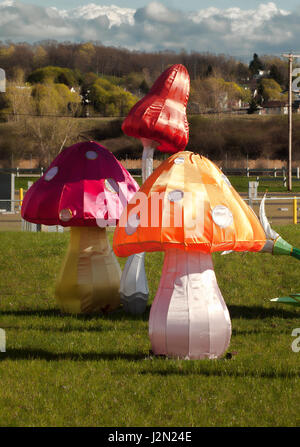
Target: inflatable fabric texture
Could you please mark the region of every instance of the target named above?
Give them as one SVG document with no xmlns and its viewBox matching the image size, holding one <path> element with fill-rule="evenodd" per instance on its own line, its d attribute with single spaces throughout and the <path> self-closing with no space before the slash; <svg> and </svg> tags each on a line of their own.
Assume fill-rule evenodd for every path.
<svg viewBox="0 0 300 447">
<path fill-rule="evenodd" d="M 282 297 L 275 298 L 270 300 L 272 302 L 278 303 L 282 303 L 296 306 L 300 306 L 300 294 L 293 294 L 293 295 Z"/>
<path fill-rule="evenodd" d="M 121 272 L 118 262 L 107 240 L 105 227 L 116 224 L 126 204 L 138 189 L 138 185 L 126 170 L 106 148 L 94 142 L 84 142 L 73 145 L 61 152 L 51 164 L 41 179 L 34 183 L 25 196 L 22 207 L 22 216 L 26 221 L 47 225 L 71 226 L 70 244 L 61 271 L 56 284 L 55 295 L 62 312 L 77 313 L 84 313 L 107 312 L 117 308 L 120 304 L 120 297 L 119 292 Z"/>
<path fill-rule="evenodd" d="M 123 123 L 122 128 L 125 134 L 139 138 L 143 145 L 142 168 L 142 179 L 143 183 L 153 171 L 153 155 L 155 148 L 168 152 L 176 152 L 184 149 L 188 142 L 189 130 L 186 114 L 186 108 L 189 94 L 190 82 L 188 73 L 184 66 L 177 64 L 167 69 L 156 81 L 148 94 L 133 107 Z M 144 313 L 149 293 L 144 267 L 144 253 L 140 253 L 129 256 L 122 274 L 120 292 L 124 311 L 134 314 Z"/>
<path fill-rule="evenodd" d="M 43 176 L 30 187 L 24 198 L 21 211 L 22 216 L 25 220 L 36 224 L 70 226 L 100 226 L 115 225 L 121 214 L 124 207 L 137 190 L 139 186 L 124 167 L 118 161 L 110 151 L 95 142 L 82 142 L 65 149 L 55 158 Z"/>
<path fill-rule="evenodd" d="M 112 251 L 107 238 L 105 229 L 88 227 L 84 228 L 76 227 L 72 227 L 71 231 L 69 247 L 56 284 L 55 295 L 57 301 L 62 311 L 68 313 L 92 313 L 109 312 L 119 307 L 120 303 L 119 289 L 121 274 L 121 270 L 118 262 Z"/>
<path fill-rule="evenodd" d="M 165 253 L 165 258 L 159 287 L 151 308 L 149 320 L 149 333 L 152 350 L 155 354 L 188 359 L 214 359 L 222 356 L 228 347 L 231 336 L 231 323 L 229 313 L 217 283 L 211 255 L 202 253 L 184 251 L 171 249 Z"/>
<path fill-rule="evenodd" d="M 155 82 L 147 95 L 135 104 L 124 121 L 122 127 L 123 132 L 128 135 L 138 138 L 143 138 L 155 141 L 159 143 L 158 150 L 172 153 L 185 149 L 188 142 L 189 134 L 189 128 L 186 113 L 186 108 L 189 95 L 190 85 L 190 81 L 188 73 L 185 67 L 180 64 L 176 64 L 165 70 Z"/>
<path fill-rule="evenodd" d="M 226 250 L 245 251 L 260 251 L 266 241 L 264 230 L 255 214 L 234 189 L 227 178 L 217 166 L 205 157 L 186 151 L 173 155 L 158 167 L 142 186 L 139 192 L 131 200 L 124 211 L 115 232 L 113 245 L 115 253 L 119 256 L 125 256 L 144 251 L 165 251 L 170 248 L 174 248 L 186 251 L 200 251 L 206 253 Z M 140 201 L 136 200 L 137 196 L 142 197 Z M 144 193 L 145 199 L 139 194 Z M 182 222 L 177 222 L 179 216 Z"/>
<path fill-rule="evenodd" d="M 191 152 L 179 152 L 168 159 L 149 177 L 129 203 L 123 213 L 115 232 L 113 245 L 115 253 L 120 256 L 127 256 L 133 253 L 145 251 L 165 251 L 165 256 L 159 287 L 150 310 L 149 325 L 149 335 L 153 354 L 186 359 L 213 359 L 221 357 L 229 346 L 231 334 L 231 323 L 229 313 L 216 280 L 211 253 L 219 250 L 260 251 L 266 241 L 265 233 L 253 211 L 246 204 L 234 189 L 225 175 L 209 160 Z"/>
</svg>

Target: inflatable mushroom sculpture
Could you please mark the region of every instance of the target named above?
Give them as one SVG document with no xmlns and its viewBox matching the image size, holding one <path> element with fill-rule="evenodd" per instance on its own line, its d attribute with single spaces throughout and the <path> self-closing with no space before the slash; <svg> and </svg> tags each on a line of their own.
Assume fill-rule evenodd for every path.
<svg viewBox="0 0 300 447">
<path fill-rule="evenodd" d="M 266 194 L 262 200 L 260 206 L 259 214 L 261 223 L 263 227 L 267 238 L 267 242 L 260 252 L 267 252 L 276 255 L 284 255 L 291 256 L 299 260 L 300 260 L 300 251 L 298 248 L 294 247 L 282 238 L 271 226 L 267 218 L 265 210 L 265 206 Z M 269 301 L 279 303 L 288 304 L 296 306 L 300 306 L 300 293 L 295 293 L 288 296 L 274 298 Z"/>
<path fill-rule="evenodd" d="M 155 148 L 163 152 L 174 153 L 185 149 L 188 142 L 189 128 L 186 113 L 186 108 L 189 95 L 190 85 L 189 75 L 185 67 L 180 64 L 176 64 L 164 71 L 156 81 L 147 95 L 140 100 L 131 110 L 122 125 L 122 129 L 125 134 L 140 139 L 143 145 L 142 166 L 142 178 L 143 184 L 153 171 L 153 155 Z M 120 292 L 124 310 L 134 314 L 143 313 L 146 307 L 149 292 L 144 267 L 144 252 L 136 255 L 132 255 L 127 261 L 122 275 Z"/>
<path fill-rule="evenodd" d="M 82 142 L 67 148 L 57 156 L 43 176 L 28 190 L 24 199 L 21 212 L 24 219 L 30 222 L 47 225 L 59 225 L 70 228 L 71 232 L 69 247 L 56 286 L 56 298 L 62 311 L 73 313 L 90 313 L 104 311 L 111 311 L 120 305 L 119 291 L 121 272 L 118 262 L 108 242 L 105 226 L 116 225 L 126 203 L 138 189 L 138 185 L 126 170 L 107 149 L 95 142 Z"/>
<path fill-rule="evenodd" d="M 247 251 L 260 251 L 266 242 L 265 233 L 255 214 L 232 187 L 228 179 L 214 164 L 204 157 L 187 151 L 175 154 L 159 166 L 143 185 L 124 211 L 115 231 L 113 247 L 117 256 L 126 256 L 143 251 L 165 251 L 165 257 L 160 283 L 150 311 L 149 332 L 153 352 L 157 355 L 192 359 L 215 358 L 220 357 L 226 350 L 229 344 L 231 335 L 231 322 L 227 308 L 217 283 L 212 261 L 211 253 L 224 250 Z M 136 206 L 136 195 L 140 203 Z"/>
</svg>

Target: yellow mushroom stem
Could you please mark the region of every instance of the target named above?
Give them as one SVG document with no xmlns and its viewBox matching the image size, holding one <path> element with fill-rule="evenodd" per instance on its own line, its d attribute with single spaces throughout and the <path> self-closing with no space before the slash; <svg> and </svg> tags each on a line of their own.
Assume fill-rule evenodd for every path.
<svg viewBox="0 0 300 447">
<path fill-rule="evenodd" d="M 107 238 L 106 229 L 97 227 L 71 227 L 70 234 L 71 232 L 69 246 L 56 285 L 55 294 L 58 304 L 63 312 L 72 313 L 91 313 L 114 310 L 120 305 L 119 286 L 120 288 L 121 269 Z"/>
</svg>

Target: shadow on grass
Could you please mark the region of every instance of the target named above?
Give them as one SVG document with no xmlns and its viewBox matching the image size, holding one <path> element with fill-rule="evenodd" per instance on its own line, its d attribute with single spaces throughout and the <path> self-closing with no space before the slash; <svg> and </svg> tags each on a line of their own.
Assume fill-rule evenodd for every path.
<svg viewBox="0 0 300 447">
<path fill-rule="evenodd" d="M 189 368 L 185 369 L 170 365 L 163 369 L 158 369 L 159 365 L 151 358 L 147 354 L 139 353 L 98 353 L 94 352 L 84 353 L 55 353 L 39 349 L 9 349 L 6 353 L 2 353 L 0 357 L 0 363 L 6 359 L 13 360 L 35 360 L 58 361 L 68 360 L 75 361 L 97 361 L 106 360 L 110 361 L 123 360 L 131 362 L 138 362 L 146 360 L 151 361 L 151 367 L 135 372 L 143 376 L 149 375 L 162 377 L 175 376 L 194 376 L 217 377 L 248 377 L 272 379 L 277 378 L 299 378 L 299 371 L 291 371 L 261 370 L 263 371 L 246 369 L 242 370 L 235 368 L 229 370 L 222 367 L 227 364 L 227 360 L 222 359 L 211 361 L 196 360 L 188 361 L 187 366 L 191 361 L 197 368 Z M 119 369 L 116 374 L 123 374 Z M 209 365 L 204 363 L 209 361 Z"/>
<path fill-rule="evenodd" d="M 286 334 L 290 336 L 291 332 L 291 329 L 286 328 L 282 329 L 279 324 L 278 326 L 269 328 L 264 330 L 265 329 L 249 329 L 241 330 L 232 328 L 232 336 L 245 336 L 258 335 L 260 336 L 264 334 L 267 335 L 274 336 L 279 334 L 284 335 L 282 334 Z"/>
<path fill-rule="evenodd" d="M 268 308 L 260 306 L 255 306 L 233 305 L 229 305 L 228 308 L 230 315 L 232 319 L 236 318 L 253 319 L 262 319 L 275 317 L 282 318 L 299 319 L 300 313 L 296 310 L 287 310 L 282 307 L 274 308 Z"/>
<path fill-rule="evenodd" d="M 63 333 L 72 333 L 83 332 L 81 333 L 92 332 L 99 333 L 105 331 L 110 331 L 113 330 L 109 327 L 103 327 L 99 325 L 100 326 L 94 327 L 62 327 L 44 326 L 35 326 L 31 325 L 27 327 L 28 326 L 20 326 L 8 325 L 2 324 L 2 328 L 6 330 L 11 329 L 24 332 L 25 331 L 34 331 Z"/>
<path fill-rule="evenodd" d="M 140 374 L 143 375 L 150 375 L 163 377 L 174 376 L 191 376 L 189 375 L 211 377 L 213 376 L 218 377 L 243 377 L 264 378 L 268 379 L 283 378 L 299 378 L 299 372 L 295 371 L 267 371 L 265 370 L 261 371 L 255 370 L 256 371 L 247 370 L 241 371 L 234 369 L 230 370 L 216 369 L 212 370 L 204 365 L 195 370 L 183 370 L 173 369 L 163 370 L 141 371 Z M 202 362 L 200 360 L 195 362 Z"/>
<path fill-rule="evenodd" d="M 146 311 L 141 315 L 131 315 L 124 312 L 121 308 L 109 313 L 95 314 L 73 314 L 63 313 L 57 309 L 39 309 L 33 310 L 29 309 L 23 310 L 7 310 L 1 311 L 1 316 L 19 316 L 56 317 L 60 318 L 69 317 L 79 320 L 109 320 L 113 321 L 126 320 L 138 321 L 143 320 L 148 321 L 151 306 L 148 305 Z M 260 319 L 276 317 L 281 318 L 299 318 L 300 314 L 296 308 L 293 310 L 288 310 L 282 307 L 276 307 L 269 308 L 261 306 L 229 305 L 228 307 L 231 318 Z"/>
<path fill-rule="evenodd" d="M 22 349 L 8 348 L 6 352 L 1 354 L 0 358 L 0 362 L 6 359 L 13 360 L 35 360 L 58 361 L 64 360 L 83 361 L 117 360 L 139 361 L 147 358 L 147 355 L 140 353 L 132 354 L 134 353 L 102 353 L 92 352 L 76 353 L 68 352 L 56 353 L 40 349 Z"/>
<path fill-rule="evenodd" d="M 105 332 L 109 332 L 113 329 L 110 327 L 104 327 L 99 325 L 96 327 L 65 327 L 37 326 L 21 326 L 9 325 L 1 324 L 1 328 L 6 330 L 11 329 L 18 331 L 36 331 L 56 333 L 86 333 L 91 332 L 98 333 Z M 289 329 L 283 329 L 278 326 L 275 328 L 271 328 L 265 330 L 261 329 L 248 329 L 244 330 L 232 329 L 232 336 L 237 336 L 260 335 L 265 334 L 272 335 L 280 333 L 281 334 L 289 334 L 290 336 L 291 330 Z M 118 331 L 127 330 L 127 328 L 123 329 L 121 327 Z"/>
<path fill-rule="evenodd" d="M 23 310 L 2 310 L 1 312 L 1 316 L 28 316 L 49 317 L 55 317 L 59 316 L 61 317 L 62 315 L 60 311 L 56 309 L 39 309 L 33 310 L 29 309 Z"/>
<path fill-rule="evenodd" d="M 147 321 L 149 318 L 150 306 L 148 306 L 144 314 L 140 315 L 132 315 L 125 313 L 121 308 L 109 313 L 91 314 L 73 314 L 63 313 L 57 309 L 42 309 L 32 310 L 28 309 L 24 310 L 7 310 L 1 311 L 1 316 L 20 316 L 24 317 L 28 316 L 45 317 L 57 317 L 62 319 L 68 317 L 70 317 L 79 320 L 108 320 L 112 321 L 127 320 L 134 320 L 138 321 L 143 320 Z"/>
</svg>

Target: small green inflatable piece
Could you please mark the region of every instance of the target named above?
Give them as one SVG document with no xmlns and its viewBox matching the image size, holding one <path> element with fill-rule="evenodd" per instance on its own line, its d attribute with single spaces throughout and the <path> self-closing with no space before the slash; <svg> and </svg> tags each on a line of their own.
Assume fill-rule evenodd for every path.
<svg viewBox="0 0 300 447">
<path fill-rule="evenodd" d="M 270 300 L 272 302 L 288 304 L 298 306 L 300 306 L 300 294 L 297 294 L 293 295 L 284 297 L 274 298 Z"/>
</svg>

